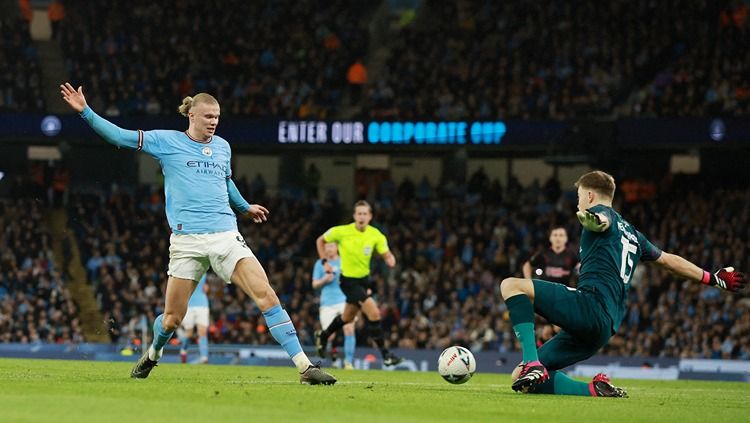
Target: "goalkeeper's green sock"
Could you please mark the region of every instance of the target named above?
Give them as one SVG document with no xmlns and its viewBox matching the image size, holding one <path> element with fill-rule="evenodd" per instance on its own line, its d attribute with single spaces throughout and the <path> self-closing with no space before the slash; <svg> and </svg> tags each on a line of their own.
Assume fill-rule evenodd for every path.
<svg viewBox="0 0 750 423">
<path fill-rule="evenodd" d="M 528 363 L 538 361 L 537 351 L 534 330 L 534 313 L 533 306 L 528 296 L 524 294 L 520 294 L 504 299 L 509 312 L 511 321 L 513 325 L 513 329 L 521 344 L 523 356 L 523 362 Z"/>
<path fill-rule="evenodd" d="M 532 387 L 529 391 L 530 393 L 564 395 L 585 396 L 591 396 L 593 395 L 589 387 L 590 383 L 578 381 L 574 380 L 564 373 L 559 371 L 549 371 L 549 379 L 543 383 Z"/>
</svg>

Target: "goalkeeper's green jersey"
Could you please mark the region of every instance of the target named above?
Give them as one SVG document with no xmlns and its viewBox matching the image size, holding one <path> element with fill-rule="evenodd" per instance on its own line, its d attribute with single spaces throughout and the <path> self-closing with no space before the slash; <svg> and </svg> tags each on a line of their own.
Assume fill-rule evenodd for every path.
<svg viewBox="0 0 750 423">
<path fill-rule="evenodd" d="M 608 217 L 610 224 L 604 232 L 595 232 L 584 229 L 581 236 L 580 251 L 581 264 L 578 290 L 594 292 L 613 322 L 612 332 L 617 331 L 625 314 L 627 301 L 627 294 L 632 276 L 638 263 L 657 260 L 662 252 L 612 208 L 600 204 L 589 209 L 593 213 L 599 213 Z"/>
<path fill-rule="evenodd" d="M 334 242 L 338 244 L 339 254 L 341 258 L 341 275 L 345 277 L 354 278 L 362 278 L 368 276 L 370 272 L 370 263 L 373 251 L 377 251 L 381 255 L 389 251 L 388 243 L 386 237 L 378 229 L 368 225 L 364 231 L 359 231 L 356 227 L 355 223 L 345 225 L 335 226 L 326 231 L 323 238 L 327 242 Z"/>
</svg>

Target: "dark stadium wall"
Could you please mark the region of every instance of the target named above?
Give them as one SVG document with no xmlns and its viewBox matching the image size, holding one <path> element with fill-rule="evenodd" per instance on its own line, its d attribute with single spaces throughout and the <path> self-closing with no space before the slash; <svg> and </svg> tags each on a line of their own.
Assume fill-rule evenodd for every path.
<svg viewBox="0 0 750 423">
<path fill-rule="evenodd" d="M 114 182 L 122 184 L 134 184 L 138 182 L 138 160 L 136 151 L 124 149 L 117 149 L 110 146 L 98 146 L 78 144 L 74 144 L 63 158 L 66 160 L 70 169 L 73 183 L 79 186 L 107 186 Z"/>
<path fill-rule="evenodd" d="M 750 160 L 750 148 L 745 148 L 729 153 L 727 151 L 716 149 L 703 149 L 700 156 L 701 158 L 700 166 L 701 172 L 706 178 L 718 181 L 722 186 L 746 188 L 750 179 L 750 166 L 747 165 Z"/>
<path fill-rule="evenodd" d="M 305 186 L 305 178 L 304 157 L 302 152 L 293 152 L 291 153 L 282 155 L 279 164 L 279 178 L 278 182 L 280 188 L 287 187 L 301 187 Z"/>
<path fill-rule="evenodd" d="M 28 145 L 24 144 L 12 144 L 4 142 L 0 151 L 0 171 L 9 176 L 16 174 L 24 173 L 27 169 L 28 163 L 27 155 Z"/>
</svg>

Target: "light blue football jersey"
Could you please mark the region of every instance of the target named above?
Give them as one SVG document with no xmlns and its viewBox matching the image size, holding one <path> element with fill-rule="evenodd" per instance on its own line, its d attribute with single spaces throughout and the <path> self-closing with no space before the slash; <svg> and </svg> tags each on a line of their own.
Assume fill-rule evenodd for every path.
<svg viewBox="0 0 750 423">
<path fill-rule="evenodd" d="M 152 130 L 138 133 L 143 138 L 142 150 L 156 158 L 160 163 L 164 177 L 164 183 L 167 219 L 173 232 L 186 234 L 195 233 L 207 233 L 237 230 L 236 216 L 230 208 L 226 180 L 230 176 L 231 149 L 227 141 L 216 135 L 205 143 L 194 140 L 184 132 L 168 130 Z"/>
<path fill-rule="evenodd" d="M 209 141 L 203 142 L 193 139 L 185 132 L 170 130 L 135 131 L 122 129 L 97 115 L 88 105 L 80 114 L 98 134 L 114 145 L 142 150 L 158 160 L 165 178 L 164 184 L 166 203 L 166 214 L 171 230 L 178 234 L 201 234 L 237 230 L 236 217 L 230 205 L 243 212 L 249 208 L 249 204 L 242 198 L 231 179 L 231 149 L 229 143 L 216 134 Z"/>
<path fill-rule="evenodd" d="M 206 283 L 207 278 L 205 274 L 204 275 L 199 282 L 189 300 L 188 304 L 188 308 L 193 307 L 208 307 L 209 305 L 207 294 L 204 291 L 204 287 Z"/>
<path fill-rule="evenodd" d="M 330 283 L 326 284 L 321 288 L 320 297 L 320 307 L 329 306 L 342 303 L 346 301 L 346 297 L 340 287 L 340 281 L 341 269 L 340 258 L 327 261 L 334 271 L 334 279 Z M 324 277 L 326 273 L 322 262 L 319 258 L 315 263 L 313 271 L 313 279 L 319 279 Z"/>
</svg>

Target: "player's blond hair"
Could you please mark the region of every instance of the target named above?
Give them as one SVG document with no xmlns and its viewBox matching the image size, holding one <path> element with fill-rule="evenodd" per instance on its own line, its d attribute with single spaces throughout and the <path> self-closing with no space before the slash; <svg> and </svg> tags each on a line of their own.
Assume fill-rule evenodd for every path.
<svg viewBox="0 0 750 423">
<path fill-rule="evenodd" d="M 199 93 L 192 97 L 188 96 L 183 99 L 182 104 L 178 108 L 179 113 L 184 116 L 187 117 L 190 110 L 193 106 L 199 103 L 203 103 L 212 104 L 218 105 L 219 104 L 215 97 L 209 94 L 205 93 Z"/>
<path fill-rule="evenodd" d="M 614 198 L 614 194 L 616 189 L 616 185 L 613 176 L 603 171 L 597 170 L 582 175 L 575 184 L 576 188 L 582 187 L 586 189 L 589 189 L 605 197 L 610 199 Z"/>
</svg>

